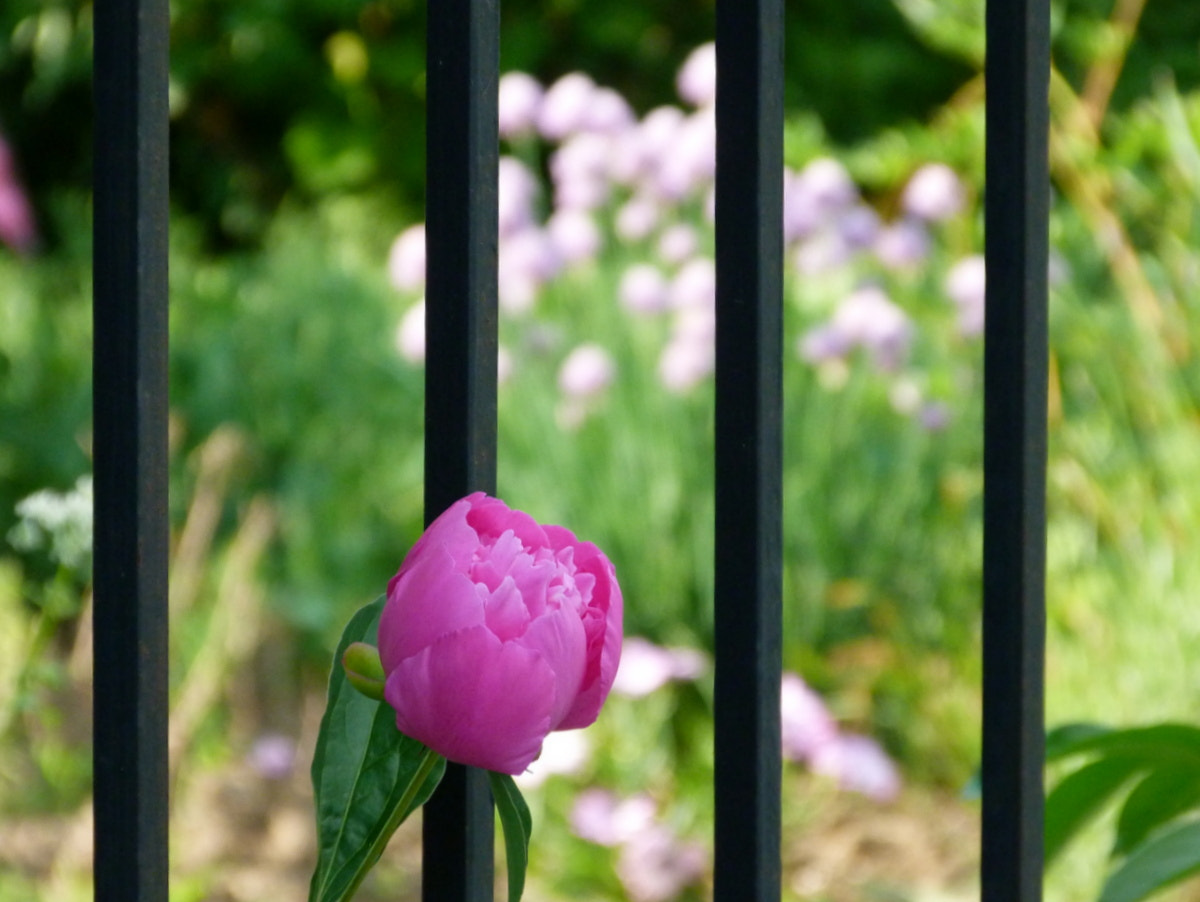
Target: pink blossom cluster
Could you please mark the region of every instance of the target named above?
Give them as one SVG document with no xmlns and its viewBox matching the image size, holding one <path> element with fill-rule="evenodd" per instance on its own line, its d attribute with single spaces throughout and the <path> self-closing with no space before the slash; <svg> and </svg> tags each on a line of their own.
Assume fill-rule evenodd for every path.
<svg viewBox="0 0 1200 902">
<path fill-rule="evenodd" d="M 657 817 L 657 805 L 649 795 L 641 794 L 623 798 L 605 789 L 593 788 L 580 793 L 575 802 L 570 818 L 573 831 L 583 839 L 605 846 L 619 848 L 616 871 L 629 899 L 635 902 L 664 902 L 677 898 L 680 892 L 701 880 L 709 868 L 709 853 L 703 844 L 684 839 L 669 825 Z"/>
<path fill-rule="evenodd" d="M 860 793 L 880 801 L 891 801 L 899 792 L 901 783 L 898 769 L 880 745 L 870 737 L 842 731 L 820 697 L 795 673 L 785 673 L 781 683 L 781 728 L 784 757 L 788 760 L 805 763 L 813 772 L 831 778 L 843 789 Z"/>
<path fill-rule="evenodd" d="M 666 391 L 684 395 L 711 377 L 715 361 L 715 268 L 712 254 L 715 163 L 715 47 L 707 43 L 691 53 L 677 73 L 676 86 L 682 104 L 656 107 L 639 118 L 619 94 L 577 71 L 545 85 L 527 73 L 510 72 L 501 77 L 498 92 L 499 132 L 508 149 L 499 164 L 499 298 L 503 315 L 516 320 L 535 321 L 541 292 L 557 280 L 588 272 L 601 260 L 622 260 L 614 301 L 633 318 L 666 323 L 655 371 Z M 917 329 L 909 312 L 880 284 L 853 277 L 860 272 L 908 278 L 930 258 L 935 229 L 967 209 L 969 192 L 954 171 L 941 162 L 915 169 L 896 196 L 887 219 L 864 196 L 845 165 L 830 157 L 815 157 L 799 168 L 784 168 L 783 178 L 783 233 L 789 266 L 804 283 L 853 284 L 827 318 L 802 336 L 796 348 L 801 359 L 818 366 L 862 350 L 881 372 L 893 378 L 907 366 Z M 579 346 L 559 348 L 560 426 L 578 427 L 618 375 L 613 350 L 587 340 Z M 392 283 L 403 292 L 417 295 L 424 287 L 424 229 L 417 224 L 396 237 L 388 263 Z M 977 335 L 982 321 L 982 281 L 966 260 L 963 272 L 949 276 L 944 289 L 958 311 L 962 335 Z M 423 360 L 423 314 L 416 302 L 400 324 L 396 344 L 406 360 Z M 944 408 L 925 400 L 909 411 L 924 423 L 926 411 Z"/>
<path fill-rule="evenodd" d="M 26 254 L 33 251 L 37 243 L 38 235 L 31 204 L 17 176 L 16 165 L 10 146 L 4 138 L 0 135 L 0 241 L 19 253 Z"/>
</svg>

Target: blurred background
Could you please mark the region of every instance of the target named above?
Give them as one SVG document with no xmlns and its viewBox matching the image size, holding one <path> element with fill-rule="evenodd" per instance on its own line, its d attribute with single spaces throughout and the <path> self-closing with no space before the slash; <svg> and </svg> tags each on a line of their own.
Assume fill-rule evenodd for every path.
<svg viewBox="0 0 1200 902">
<path fill-rule="evenodd" d="M 172 900 L 304 899 L 315 853 L 308 769 L 333 646 L 350 613 L 381 592 L 422 527 L 424 5 L 413 0 L 177 0 L 171 5 Z M 788 3 L 786 180 L 785 897 L 790 900 L 932 900 L 977 898 L 978 806 L 969 789 L 979 755 L 983 81 L 982 3 L 974 0 L 800 0 Z M 544 522 L 561 522 L 614 558 L 627 600 L 627 656 L 612 700 L 595 728 L 557 737 L 525 781 L 536 824 L 528 900 L 704 900 L 711 880 L 712 0 L 506 0 L 502 7 L 501 328 L 499 495 Z M 1192 0 L 1064 0 L 1053 5 L 1048 721 L 1195 720 L 1200 699 L 1200 366 L 1200 6 Z M 91 4 L 77 0 L 5 0 L 0 18 L 0 901 L 90 899 L 90 350 Z M 1108 853 L 1105 818 L 1048 872 L 1049 899 L 1094 899 Z M 418 898 L 417 825 L 407 824 L 360 895 L 366 901 Z"/>
</svg>

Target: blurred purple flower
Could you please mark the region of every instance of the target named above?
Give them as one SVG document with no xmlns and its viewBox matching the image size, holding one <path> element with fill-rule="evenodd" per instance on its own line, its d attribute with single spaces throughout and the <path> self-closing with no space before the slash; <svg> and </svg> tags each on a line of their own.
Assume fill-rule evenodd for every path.
<svg viewBox="0 0 1200 902">
<path fill-rule="evenodd" d="M 930 432 L 937 432 L 946 428 L 950 421 L 950 411 L 945 403 L 938 401 L 932 401 L 923 405 L 918 413 L 918 420 L 922 428 Z"/>
<path fill-rule="evenodd" d="M 843 733 L 818 748 L 812 756 L 810 766 L 814 773 L 833 778 L 842 789 L 854 791 L 884 802 L 894 800 L 899 793 L 901 782 L 899 773 L 894 763 L 876 741 L 866 736 Z"/>
<path fill-rule="evenodd" d="M 674 337 L 664 348 L 660 355 L 658 369 L 660 381 L 671 393 L 682 394 L 688 392 L 713 372 L 715 364 L 715 350 L 711 340 L 699 340 L 688 337 Z"/>
<path fill-rule="evenodd" d="M 498 162 L 498 225 L 499 235 L 503 238 L 529 226 L 534 222 L 534 203 L 539 192 L 538 180 L 532 171 L 521 161 L 511 156 L 502 156 Z"/>
<path fill-rule="evenodd" d="M 941 221 L 951 218 L 962 210 L 965 204 L 965 190 L 959 178 L 951 168 L 941 163 L 931 163 L 923 166 L 915 172 L 906 185 L 901 196 L 901 207 L 907 214 L 932 222 Z"/>
<path fill-rule="evenodd" d="M 696 253 L 699 245 L 699 240 L 694 228 L 684 223 L 677 223 L 665 230 L 659 238 L 658 247 L 658 256 L 666 263 L 670 265 L 679 265 Z"/>
<path fill-rule="evenodd" d="M 623 307 L 632 312 L 646 314 L 662 312 L 668 305 L 668 287 L 667 282 L 661 271 L 651 264 L 641 263 L 629 267 L 622 276 L 619 288 L 619 298 Z"/>
<path fill-rule="evenodd" d="M 530 309 L 535 302 L 542 285 L 557 274 L 561 265 L 557 250 L 550 237 L 540 229 L 529 227 L 503 238 L 500 243 L 498 264 L 499 298 L 501 306 L 510 313 L 521 313 Z"/>
<path fill-rule="evenodd" d="M 544 94 L 538 116 L 538 128 L 543 137 L 554 141 L 561 140 L 585 126 L 597 87 L 591 78 L 581 73 L 570 73 L 559 78 Z"/>
<path fill-rule="evenodd" d="M 558 382 L 560 390 L 570 398 L 581 399 L 593 397 L 603 391 L 612 383 L 616 370 L 615 362 L 607 350 L 595 343 L 585 343 L 574 348 L 564 361 L 559 371 Z"/>
<path fill-rule="evenodd" d="M 535 129 L 541 102 L 544 95 L 543 87 L 534 77 L 522 72 L 509 72 L 500 77 L 498 88 L 499 136 L 506 138 L 513 138 L 531 133 Z"/>
<path fill-rule="evenodd" d="M 676 86 L 680 98 L 697 107 L 712 106 L 716 101 L 716 49 L 714 43 L 710 42 L 698 47 L 691 52 L 677 73 Z"/>
<path fill-rule="evenodd" d="M 620 133 L 630 128 L 635 123 L 635 116 L 627 101 L 617 92 L 609 88 L 599 88 L 592 95 L 584 117 L 583 128 L 590 131 L 610 135 Z"/>
<path fill-rule="evenodd" d="M 710 309 L 715 306 L 715 295 L 716 285 L 715 264 L 711 258 L 697 256 L 682 266 L 673 279 L 670 288 L 670 305 L 676 309 L 692 307 Z"/>
<path fill-rule="evenodd" d="M 819 696 L 796 674 L 788 672 L 783 674 L 781 682 L 781 725 L 783 754 L 785 759 L 795 761 L 809 761 L 819 748 L 835 739 L 838 732 L 836 722 Z"/>
<path fill-rule="evenodd" d="M 797 270 L 806 275 L 814 276 L 830 272 L 847 263 L 851 255 L 851 248 L 839 231 L 829 228 L 823 228 L 809 235 L 797 245 L 793 258 Z"/>
<path fill-rule="evenodd" d="M 712 181 L 715 171 L 715 110 L 707 108 L 697 111 L 685 119 L 678 128 L 669 152 L 659 156 L 653 172 L 652 185 L 657 195 L 672 200 L 679 200 Z"/>
<path fill-rule="evenodd" d="M 421 364 L 425 359 L 425 318 L 426 306 L 425 301 L 423 297 L 405 313 L 400 322 L 396 335 L 396 348 L 404 359 L 413 364 Z"/>
<path fill-rule="evenodd" d="M 595 257 L 602 246 L 602 236 L 593 218 L 583 210 L 566 209 L 555 212 L 547 222 L 546 228 L 553 246 L 561 260 L 567 264 L 576 264 Z"/>
<path fill-rule="evenodd" d="M 248 763 L 256 772 L 267 779 L 274 780 L 286 779 L 292 774 L 296 756 L 296 745 L 294 740 L 287 736 L 275 733 L 268 733 L 261 736 L 254 742 L 247 756 Z"/>
<path fill-rule="evenodd" d="M 831 158 L 816 158 L 797 174 L 785 169 L 784 180 L 784 241 L 791 242 L 808 234 L 846 208 L 857 202 L 859 195 L 858 189 L 845 168 L 840 162 Z"/>
<path fill-rule="evenodd" d="M 622 800 L 610 791 L 599 788 L 591 788 L 580 793 L 576 798 L 570 817 L 571 829 L 581 838 L 600 845 L 611 847 L 629 841 L 647 829 L 653 821 L 657 807 L 651 797 L 639 795 Z"/>
<path fill-rule="evenodd" d="M 425 224 L 417 224 L 406 229 L 393 241 L 389 253 L 387 266 L 390 281 L 393 286 L 402 291 L 410 291 L 419 289 L 424 285 L 426 260 L 425 235 Z"/>
<path fill-rule="evenodd" d="M 905 218 L 884 227 L 880 230 L 875 242 L 875 254 L 885 266 L 898 270 L 909 269 L 918 265 L 927 257 L 930 249 L 930 239 L 928 231 L 922 223 L 914 219 Z"/>
<path fill-rule="evenodd" d="M 864 204 L 857 204 L 843 212 L 837 219 L 837 229 L 847 246 L 853 249 L 863 249 L 873 245 L 881 228 L 881 221 L 877 212 L 872 208 Z"/>
<path fill-rule="evenodd" d="M 843 356 L 852 348 L 846 337 L 831 325 L 825 324 L 809 330 L 799 339 L 797 349 L 800 357 L 810 363 L 817 364 Z"/>
<path fill-rule="evenodd" d="M 902 309 L 892 302 L 885 292 L 877 286 L 868 285 L 854 291 L 841 302 L 834 313 L 830 324 L 849 344 L 859 346 L 870 352 L 876 365 L 885 370 L 893 370 L 902 362 L 912 338 L 913 329 L 909 319 Z"/>
<path fill-rule="evenodd" d="M 633 697 L 640 697 L 650 694 L 673 680 L 689 680 L 698 678 L 708 666 L 703 653 L 687 648 L 665 648 L 638 637 L 628 637 L 624 642 L 621 661 L 612 687 L 613 692 Z"/>
<path fill-rule="evenodd" d="M 624 152 L 629 158 L 622 161 L 622 166 L 629 170 L 631 180 L 638 178 L 651 179 L 671 156 L 686 118 L 682 110 L 671 106 L 662 106 L 650 111 L 637 125 L 636 129 L 627 139 L 629 146 Z"/>
<path fill-rule="evenodd" d="M 620 207 L 617 213 L 614 225 L 618 236 L 628 242 L 638 241 L 647 237 L 657 224 L 659 216 L 659 204 L 654 200 L 645 196 L 635 196 Z"/>
<path fill-rule="evenodd" d="M 959 328 L 962 335 L 970 337 L 981 334 L 983 330 L 986 290 L 986 272 L 985 261 L 982 255 L 975 254 L 964 258 L 955 263 L 947 273 L 943 288 L 959 310 Z"/>
<path fill-rule="evenodd" d="M 709 857 L 703 846 L 697 843 L 684 841 L 665 825 L 654 824 L 623 845 L 618 858 L 617 872 L 631 902 L 665 902 L 676 898 L 684 888 L 698 881 L 706 871 Z"/>
<path fill-rule="evenodd" d="M 0 240 L 19 253 L 25 254 L 31 252 L 37 243 L 38 235 L 31 204 L 18 178 L 12 152 L 6 140 L 0 135 Z"/>
</svg>

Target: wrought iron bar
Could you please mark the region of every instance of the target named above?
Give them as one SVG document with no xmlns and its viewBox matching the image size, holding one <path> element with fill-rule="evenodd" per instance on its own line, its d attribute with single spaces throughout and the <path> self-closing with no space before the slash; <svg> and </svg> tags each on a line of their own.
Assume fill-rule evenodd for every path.
<svg viewBox="0 0 1200 902">
<path fill-rule="evenodd" d="M 499 8 L 497 0 L 440 0 L 428 4 L 427 61 L 427 97 L 425 503 L 427 523 L 457 499 L 475 490 L 495 492 L 496 452 L 498 157 L 497 94 L 499 58 Z M 427 902 L 481 902 L 492 899 L 494 832 L 492 802 L 485 772 L 451 764 L 441 785 L 424 810 L 423 899 Z"/>
<path fill-rule="evenodd" d="M 984 708 L 982 772 L 983 801 L 981 882 L 983 902 L 1034 902 L 1041 899 L 1043 866 L 1045 471 L 1047 433 L 1047 293 L 1049 186 L 1048 168 L 1049 0 L 990 0 L 987 5 L 986 228 L 987 297 L 985 342 L 984 569 Z"/>
<path fill-rule="evenodd" d="M 166 0 L 99 0 L 94 9 L 94 360 L 94 779 L 95 899 L 99 902 L 166 900 L 168 893 L 167 661 L 168 511 L 167 505 L 168 321 L 167 239 L 168 221 L 168 6 Z"/>
<path fill-rule="evenodd" d="M 782 179 L 783 5 L 781 0 L 725 0 L 717 3 L 717 99 L 716 264 L 717 292 L 715 472 L 715 899 L 719 902 L 776 902 L 780 897 L 780 808 L 781 774 L 780 717 L 781 638 L 782 294 Z"/>
</svg>

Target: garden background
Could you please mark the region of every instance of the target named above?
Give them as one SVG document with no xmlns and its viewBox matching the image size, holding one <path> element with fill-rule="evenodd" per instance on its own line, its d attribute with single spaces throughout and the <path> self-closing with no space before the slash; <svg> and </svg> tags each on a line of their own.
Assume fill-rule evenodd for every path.
<svg viewBox="0 0 1200 902">
<path fill-rule="evenodd" d="M 423 5 L 412 0 L 177 0 L 172 9 L 172 652 L 173 900 L 303 899 L 313 860 L 308 764 L 336 632 L 353 610 L 379 593 L 421 530 Z M 788 900 L 961 899 L 976 897 L 979 680 L 983 98 L 982 4 L 967 0 L 807 0 L 788 4 L 785 568 L 785 881 Z M 528 899 L 705 899 L 711 822 L 711 65 L 712 3 L 701 0 L 505 0 L 501 57 L 502 83 L 500 496 L 544 522 L 564 522 L 615 561 L 627 601 L 627 663 L 597 726 L 554 743 L 526 781 L 536 827 Z M 1196 718 L 1200 693 L 1200 366 L 1200 6 L 1192 0 L 1073 0 L 1054 4 L 1047 714 L 1050 724 L 1086 720 L 1122 725 Z M 89 896 L 90 3 L 8 0 L 0 11 L 0 658 L 0 900 L 70 900 Z M 1106 813 L 1048 872 L 1049 899 L 1093 899 L 1103 876 L 1113 813 Z M 419 864 L 408 825 L 362 892 L 364 900 L 414 898 Z"/>
</svg>

